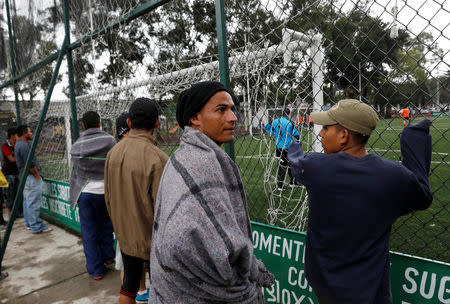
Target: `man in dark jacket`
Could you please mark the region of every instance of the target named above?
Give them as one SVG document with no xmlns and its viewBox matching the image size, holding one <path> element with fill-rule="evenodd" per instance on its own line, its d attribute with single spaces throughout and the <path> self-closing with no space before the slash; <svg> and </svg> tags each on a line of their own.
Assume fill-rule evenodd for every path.
<svg viewBox="0 0 450 304">
<path fill-rule="evenodd" d="M 86 266 L 89 274 L 96 280 L 102 279 L 104 275 L 104 263 L 109 264 L 113 263 L 115 254 L 113 247 L 113 227 L 106 208 L 104 193 L 104 169 L 106 156 L 110 149 L 115 145 L 115 141 L 113 137 L 100 129 L 100 117 L 95 111 L 88 111 L 83 115 L 82 122 L 82 126 L 85 131 L 81 135 L 79 139 L 73 144 L 71 152 L 71 158 L 72 168 L 70 180 L 70 203 L 73 209 L 78 202 L 81 230 L 84 250 L 86 258 Z"/>
<path fill-rule="evenodd" d="M 425 120 L 404 129 L 401 139 L 401 147 L 403 158 L 403 165 L 366 152 L 366 144 L 378 121 L 377 113 L 369 106 L 357 100 L 342 100 L 328 111 L 311 113 L 312 122 L 324 126 L 319 134 L 323 148 L 325 153 L 304 154 L 300 144 L 293 144 L 288 151 L 288 156 L 295 179 L 306 186 L 309 197 L 309 212 L 305 259 L 305 273 L 321 304 L 391 304 L 389 242 L 391 227 L 397 218 L 417 209 L 424 209 L 430 206 L 432 199 L 428 178 L 431 159 L 431 137 L 429 133 L 430 122 Z"/>
</svg>

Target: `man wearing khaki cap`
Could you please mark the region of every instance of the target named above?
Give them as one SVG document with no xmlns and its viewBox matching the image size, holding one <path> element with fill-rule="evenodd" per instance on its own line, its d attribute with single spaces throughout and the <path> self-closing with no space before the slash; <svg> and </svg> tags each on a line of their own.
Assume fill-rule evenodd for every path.
<svg viewBox="0 0 450 304">
<path fill-rule="evenodd" d="M 307 187 L 309 198 L 309 212 L 305 259 L 305 273 L 321 304 L 327 303 L 366 304 L 388 304 L 393 303 L 390 288 L 390 271 L 389 242 L 391 226 L 397 218 L 417 209 L 425 209 L 430 206 L 432 199 L 428 178 L 431 159 L 431 137 L 429 133 L 430 120 L 425 120 L 404 129 L 400 140 L 403 159 L 402 164 L 366 152 L 366 144 L 378 121 L 377 113 L 369 106 L 359 101 L 348 99 L 339 102 L 328 111 L 311 113 L 311 119 L 315 124 L 324 125 L 319 134 L 324 152 L 305 155 L 300 144 L 292 144 L 288 151 L 288 158 L 292 165 L 292 172 L 295 179 Z"/>
</svg>

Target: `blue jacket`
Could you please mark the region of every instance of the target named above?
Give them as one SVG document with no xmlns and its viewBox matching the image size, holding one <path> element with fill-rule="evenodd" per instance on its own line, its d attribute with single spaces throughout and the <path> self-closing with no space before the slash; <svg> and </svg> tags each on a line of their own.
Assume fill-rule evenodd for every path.
<svg viewBox="0 0 450 304">
<path fill-rule="evenodd" d="M 265 124 L 265 128 L 268 133 L 275 138 L 275 144 L 278 149 L 287 149 L 291 145 L 293 141 L 296 142 L 295 137 L 299 137 L 299 132 L 291 121 L 285 117 L 275 119 L 272 123 Z"/>
<path fill-rule="evenodd" d="M 389 243 L 391 227 L 397 218 L 415 210 L 428 208 L 433 200 L 428 180 L 431 158 L 431 137 L 429 133 L 430 121 L 424 120 L 419 123 L 405 128 L 401 137 L 401 149 L 403 157 L 403 164 L 371 154 L 361 157 L 355 157 L 343 152 L 329 154 L 315 153 L 304 155 L 300 145 L 292 145 L 288 151 L 288 158 L 292 166 L 292 173 L 295 179 L 306 186 L 309 198 L 308 226 L 305 257 L 305 273 L 308 281 L 317 294 L 335 303 L 358 304 L 391 304 Z"/>
</svg>

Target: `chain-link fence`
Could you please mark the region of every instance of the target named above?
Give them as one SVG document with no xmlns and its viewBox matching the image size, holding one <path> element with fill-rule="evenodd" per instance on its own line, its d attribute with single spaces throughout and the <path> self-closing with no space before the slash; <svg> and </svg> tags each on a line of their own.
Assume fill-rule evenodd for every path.
<svg viewBox="0 0 450 304">
<path fill-rule="evenodd" d="M 403 127 L 402 108 L 409 107 L 414 122 L 425 116 L 432 120 L 433 151 L 430 178 L 434 201 L 430 209 L 400 218 L 393 227 L 391 250 L 450 262 L 450 222 L 448 178 L 450 174 L 448 158 L 449 101 L 450 4 L 446 1 L 398 1 L 398 6 L 386 0 L 366 1 L 253 0 L 249 1 L 228 0 L 225 5 L 229 74 L 232 89 L 236 96 L 238 123 L 234 145 L 235 160 L 241 171 L 252 220 L 305 232 L 307 224 L 307 197 L 304 187 L 292 184 L 286 173 L 280 185 L 278 175 L 280 158 L 276 156 L 273 140 L 264 129 L 264 124 L 281 115 L 287 107 L 306 151 L 320 150 L 320 144 L 317 140 L 318 127 L 309 122 L 309 113 L 314 110 L 327 109 L 342 98 L 357 98 L 373 106 L 378 112 L 381 120 L 369 143 L 369 152 L 394 160 L 401 160 L 399 138 Z M 70 96 L 75 97 L 78 117 L 88 110 L 97 110 L 101 115 L 103 128 L 114 134 L 114 119 L 127 109 L 133 99 L 140 96 L 154 98 L 160 106 L 162 124 L 156 135 L 161 148 L 170 155 L 176 148 L 181 134 L 175 119 L 175 106 L 178 93 L 196 82 L 220 78 L 215 2 L 211 0 L 168 1 L 106 0 L 70 1 L 68 7 L 73 69 L 63 61 L 37 148 L 37 154 L 46 178 L 68 181 L 70 164 L 68 156 L 74 135 Z M 36 126 L 50 82 L 56 59 L 64 40 L 64 7 L 62 1 L 9 1 L 9 21 L 5 1 L 0 1 L 2 11 L 0 22 L 0 90 L 1 106 L 14 111 L 16 94 L 21 122 Z M 23 73 L 28 75 L 17 80 L 15 96 L 11 78 Z M 74 78 L 74 87 L 69 87 L 69 74 Z M 8 23 L 13 30 L 9 36 Z"/>
</svg>

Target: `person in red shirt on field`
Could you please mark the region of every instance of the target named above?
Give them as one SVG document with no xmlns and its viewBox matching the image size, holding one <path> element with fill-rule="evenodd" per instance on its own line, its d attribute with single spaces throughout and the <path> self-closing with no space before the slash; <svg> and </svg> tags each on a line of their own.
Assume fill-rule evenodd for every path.
<svg viewBox="0 0 450 304">
<path fill-rule="evenodd" d="M 404 127 L 408 125 L 409 125 L 410 113 L 410 111 L 408 107 L 405 107 L 403 110 L 402 108 L 401 115 L 403 119 L 403 125 Z"/>
<path fill-rule="evenodd" d="M 313 122 L 309 114 L 308 117 L 308 127 L 309 129 L 313 127 Z"/>
</svg>

